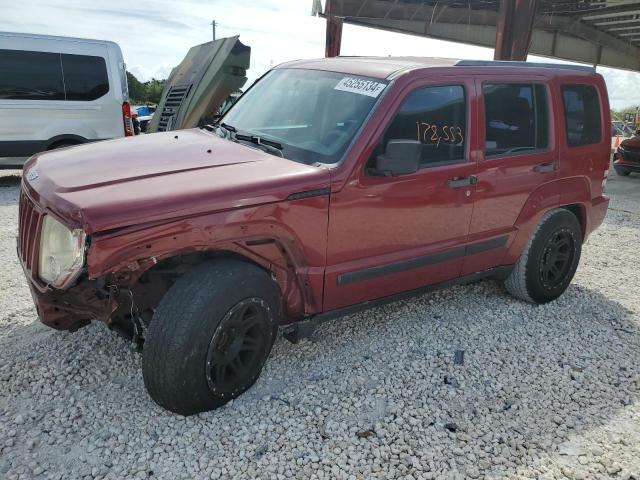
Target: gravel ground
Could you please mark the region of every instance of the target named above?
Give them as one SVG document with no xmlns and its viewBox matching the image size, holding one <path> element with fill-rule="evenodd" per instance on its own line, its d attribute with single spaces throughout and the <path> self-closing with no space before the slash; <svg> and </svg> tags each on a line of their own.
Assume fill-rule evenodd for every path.
<svg viewBox="0 0 640 480">
<path fill-rule="evenodd" d="M 49 330 L 38 323 L 15 253 L 18 179 L 9 173 L 0 178 L 0 313 L 0 479 L 143 478 L 178 479 L 195 478 L 452 478 L 574 478 L 640 478 L 640 284 L 635 246 L 640 242 L 640 193 L 614 195 L 604 226 L 588 240 L 576 279 L 560 300 L 541 307 L 517 302 L 491 281 L 459 287 L 362 313 L 322 326 L 312 340 L 295 345 L 279 339 L 259 381 L 248 393 L 218 411 L 184 419 L 158 408 L 144 392 L 139 355 L 130 351 L 127 344 L 98 322 L 73 334 Z M 455 351 L 465 351 L 463 365 L 454 364 Z M 640 182 L 637 178 L 619 180 Z"/>
</svg>

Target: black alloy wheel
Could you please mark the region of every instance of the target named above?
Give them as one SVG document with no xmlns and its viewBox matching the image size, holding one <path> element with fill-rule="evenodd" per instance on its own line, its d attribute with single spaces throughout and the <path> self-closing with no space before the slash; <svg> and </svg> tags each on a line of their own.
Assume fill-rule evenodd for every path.
<svg viewBox="0 0 640 480">
<path fill-rule="evenodd" d="M 504 284 L 509 293 L 522 300 L 533 303 L 544 303 L 555 300 L 566 290 L 574 276 L 580 260 L 583 235 L 582 226 L 576 214 L 566 208 L 559 208 L 548 211 L 543 215 L 510 274 Z"/>
<path fill-rule="evenodd" d="M 554 233 L 548 240 L 544 248 L 539 268 L 540 280 L 543 286 L 549 290 L 553 290 L 564 281 L 573 263 L 573 258 L 575 254 L 575 246 L 574 238 L 568 230 L 561 230 Z"/>
<path fill-rule="evenodd" d="M 258 378 L 276 338 L 281 311 L 280 289 L 268 272 L 251 263 L 233 259 L 215 259 L 204 262 L 182 275 L 166 293 L 158 305 L 146 333 L 142 359 L 143 377 L 147 390 L 154 401 L 166 409 L 184 415 L 189 415 L 217 408 L 235 398 L 251 387 Z"/>
<path fill-rule="evenodd" d="M 270 314 L 268 304 L 260 298 L 254 297 L 243 300 L 233 306 L 221 321 L 210 342 L 206 359 L 206 374 L 208 386 L 214 394 L 224 397 L 228 395 L 233 395 L 242 389 L 254 372 L 263 357 L 264 344 L 263 338 L 271 336 L 268 330 L 270 323 L 268 319 Z"/>
</svg>

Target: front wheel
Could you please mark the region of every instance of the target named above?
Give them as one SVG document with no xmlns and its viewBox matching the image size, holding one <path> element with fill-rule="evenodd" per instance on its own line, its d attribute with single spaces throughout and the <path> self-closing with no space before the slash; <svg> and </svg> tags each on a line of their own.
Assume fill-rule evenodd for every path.
<svg viewBox="0 0 640 480">
<path fill-rule="evenodd" d="M 582 234 L 580 223 L 573 213 L 565 209 L 555 209 L 545 213 L 511 273 L 504 283 L 508 292 L 520 299 L 533 303 L 546 303 L 559 297 L 566 289 L 570 283 L 576 271 L 581 254 Z"/>
<path fill-rule="evenodd" d="M 165 295 L 157 308 L 146 335 L 142 362 L 143 376 L 146 388 L 153 400 L 161 406 L 176 413 L 188 415 L 217 408 L 244 392 L 256 382 L 276 338 L 280 304 L 278 287 L 266 272 L 254 265 L 236 260 L 219 260 L 205 263 L 178 279 Z"/>
</svg>

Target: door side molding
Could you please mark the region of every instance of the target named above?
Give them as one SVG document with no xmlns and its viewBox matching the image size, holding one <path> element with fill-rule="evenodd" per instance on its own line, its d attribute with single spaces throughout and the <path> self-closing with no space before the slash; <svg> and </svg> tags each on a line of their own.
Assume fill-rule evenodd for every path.
<svg viewBox="0 0 640 480">
<path fill-rule="evenodd" d="M 509 236 L 504 236 L 481 241 L 431 254 L 400 261 L 353 271 L 344 273 L 338 276 L 338 285 L 342 286 L 357 282 L 410 270 L 467 256 L 502 247 L 506 245 Z"/>
</svg>

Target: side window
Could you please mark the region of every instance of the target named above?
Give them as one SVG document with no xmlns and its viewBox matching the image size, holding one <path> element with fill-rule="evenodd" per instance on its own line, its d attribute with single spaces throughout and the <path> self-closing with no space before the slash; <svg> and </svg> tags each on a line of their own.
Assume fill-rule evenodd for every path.
<svg viewBox="0 0 640 480">
<path fill-rule="evenodd" d="M 106 64 L 104 58 L 96 56 L 62 54 L 61 56 L 64 75 L 64 81 L 66 92 L 66 99 L 71 100 L 88 101 L 97 99 L 106 94 L 109 90 L 109 85 Z"/>
<path fill-rule="evenodd" d="M 599 100 L 597 92 L 593 86 L 583 85 L 565 85 L 561 87 L 565 114 L 565 118 L 567 141 L 568 146 L 578 146 L 599 143 L 601 139 L 601 116 Z"/>
<path fill-rule="evenodd" d="M 548 105 L 545 85 L 508 83 L 509 84 L 485 83 L 483 89 L 485 116 L 485 155 L 489 156 L 543 149 L 548 146 Z"/>
<path fill-rule="evenodd" d="M 464 87 L 460 85 L 425 87 L 413 91 L 407 98 L 385 132 L 383 140 L 378 149 L 381 154 L 389 140 L 404 139 L 417 140 L 422 143 L 421 167 L 426 167 L 444 162 L 463 161 L 465 154 L 466 116 L 466 103 Z"/>
<path fill-rule="evenodd" d="M 65 100 L 62 72 L 60 62 L 60 55 L 55 53 L 12 50 L 0 50 L 0 99 L 31 100 Z"/>
</svg>

